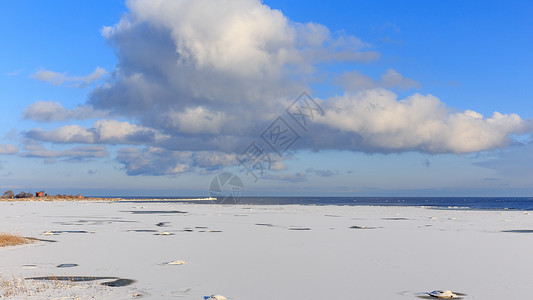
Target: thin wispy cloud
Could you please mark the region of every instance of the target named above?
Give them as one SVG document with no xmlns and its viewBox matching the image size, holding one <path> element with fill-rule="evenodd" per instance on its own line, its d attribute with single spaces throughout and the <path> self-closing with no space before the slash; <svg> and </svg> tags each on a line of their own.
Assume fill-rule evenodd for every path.
<svg viewBox="0 0 533 300">
<path fill-rule="evenodd" d="M 0 154 L 14 154 L 18 153 L 19 149 L 15 145 L 11 144 L 0 144 Z"/>
<path fill-rule="evenodd" d="M 65 72 L 62 73 L 48 70 L 40 70 L 30 76 L 32 78 L 41 81 L 45 81 L 57 86 L 66 85 L 71 87 L 75 87 L 79 88 L 86 87 L 92 83 L 100 79 L 107 73 L 106 70 L 98 66 L 91 74 L 84 76 L 70 76 Z"/>
<path fill-rule="evenodd" d="M 197 171 L 198 169 L 217 170 L 223 167 L 234 165 L 237 160 L 235 155 L 218 152 L 196 151 L 197 152 L 187 151 L 172 151 L 154 147 L 148 147 L 143 150 L 132 147 L 119 149 L 116 160 L 123 165 L 125 170 L 128 175 L 151 175 L 155 176 L 166 175 L 174 175 Z"/>
<path fill-rule="evenodd" d="M 297 183 L 304 182 L 308 181 L 307 174 L 303 172 L 296 172 L 298 173 L 290 174 L 272 174 L 270 173 L 263 176 L 262 175 L 262 179 L 274 181 L 285 182 Z"/>
<path fill-rule="evenodd" d="M 338 170 L 330 170 L 314 169 L 310 168 L 306 170 L 307 175 L 308 174 L 313 174 L 320 177 L 328 177 L 335 176 L 340 174 Z"/>
<path fill-rule="evenodd" d="M 388 69 L 385 73 L 381 74 L 380 79 L 374 79 L 369 76 L 367 76 L 356 70 L 346 71 L 335 77 L 334 82 L 342 87 L 346 91 L 362 91 L 370 89 L 382 88 L 404 90 L 417 89 L 421 88 L 421 84 L 413 79 L 405 77 L 393 69 Z"/>
<path fill-rule="evenodd" d="M 42 122 L 49 122 L 71 120 L 82 120 L 106 117 L 109 113 L 95 110 L 92 106 L 79 106 L 73 109 L 67 109 L 60 102 L 46 101 L 37 101 L 25 109 L 22 114 L 22 118 Z"/>
<path fill-rule="evenodd" d="M 55 158 L 62 158 L 68 161 L 84 161 L 99 158 L 107 157 L 109 154 L 105 146 L 96 146 L 98 145 L 90 146 L 80 146 L 65 150 L 52 150 L 44 147 L 43 145 L 35 143 L 28 143 L 24 148 L 19 155 L 23 157 L 38 158 L 43 158 L 48 159 L 48 162 L 55 162 Z"/>
<path fill-rule="evenodd" d="M 21 74 L 24 70 L 25 69 L 21 69 L 14 71 L 5 73 L 6 76 L 17 76 Z"/>
<path fill-rule="evenodd" d="M 41 129 L 32 129 L 25 134 L 26 137 L 35 140 L 47 142 L 60 143 L 100 144 L 127 144 L 127 145 L 156 143 L 159 140 L 167 138 L 152 129 L 124 122 L 113 120 L 107 120 L 105 119 L 96 121 L 93 127 L 88 128 L 78 125 L 68 125 L 49 131 L 44 131 Z"/>
</svg>

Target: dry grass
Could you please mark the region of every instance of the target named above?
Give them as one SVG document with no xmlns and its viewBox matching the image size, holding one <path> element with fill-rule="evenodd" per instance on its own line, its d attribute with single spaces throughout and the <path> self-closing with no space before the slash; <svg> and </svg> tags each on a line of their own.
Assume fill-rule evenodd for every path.
<svg viewBox="0 0 533 300">
<path fill-rule="evenodd" d="M 61 282 L 55 281 L 51 283 L 47 282 L 38 282 L 37 286 L 33 281 L 29 281 L 19 278 L 8 278 L 2 277 L 0 281 L 1 285 L 0 298 L 5 297 L 5 298 L 24 295 L 25 296 L 31 296 L 47 290 L 51 288 L 60 288 L 59 283 Z"/>
<path fill-rule="evenodd" d="M 13 246 L 27 244 L 35 242 L 35 240 L 29 239 L 18 235 L 7 233 L 0 233 L 0 247 Z"/>
<path fill-rule="evenodd" d="M 109 293 L 110 289 L 104 286 L 99 285 L 95 282 L 76 282 L 61 280 L 31 280 L 12 277 L 13 278 L 0 277 L 0 298 L 17 298 L 24 297 L 24 299 L 49 299 L 52 295 L 58 299 L 94 299 L 103 298 L 104 293 Z"/>
</svg>

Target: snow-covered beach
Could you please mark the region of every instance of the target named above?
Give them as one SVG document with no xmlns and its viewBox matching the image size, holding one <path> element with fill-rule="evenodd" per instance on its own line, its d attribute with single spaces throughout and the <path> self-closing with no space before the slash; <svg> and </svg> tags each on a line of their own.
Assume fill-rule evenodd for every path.
<svg viewBox="0 0 533 300">
<path fill-rule="evenodd" d="M 45 240 L 34 244 L 0 248 L 0 272 L 4 280 L 54 276 L 109 277 L 80 284 L 75 283 L 59 288 L 42 288 L 29 294 L 12 295 L 9 299 L 94 299 L 200 299 L 218 293 L 230 299 L 252 300 L 289 299 L 412 299 L 428 297 L 424 293 L 440 289 L 465 294 L 462 299 L 527 299 L 531 293 L 533 233 L 533 215 L 525 211 L 440 209 L 419 207 L 259 205 L 236 205 L 232 206 L 176 203 L 90 202 L 0 202 L 0 230 Z M 125 286 L 115 287 L 100 284 L 129 278 Z M 25 279 L 28 288 L 43 281 Z"/>
</svg>

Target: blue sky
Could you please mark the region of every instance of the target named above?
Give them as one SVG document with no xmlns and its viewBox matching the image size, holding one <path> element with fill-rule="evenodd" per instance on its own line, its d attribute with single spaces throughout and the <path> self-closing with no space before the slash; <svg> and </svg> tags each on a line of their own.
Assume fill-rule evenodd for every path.
<svg viewBox="0 0 533 300">
<path fill-rule="evenodd" d="M 25 1 L 0 3 L 1 40 L 0 93 L 0 189 L 28 190 L 45 189 L 53 193 L 82 193 L 88 195 L 207 195 L 211 179 L 222 171 L 235 172 L 245 183 L 245 195 L 426 196 L 529 196 L 533 191 L 533 157 L 530 137 L 533 93 L 530 88 L 533 38 L 533 4 L 528 1 L 499 2 L 425 1 L 281 1 L 228 0 L 224 1 L 110 1 L 53 2 Z M 280 155 L 265 146 L 260 134 L 280 116 L 300 135 L 300 139 Z M 300 130 L 285 110 L 305 90 L 325 112 L 311 120 L 306 130 Z M 257 180 L 238 163 L 252 142 L 260 142 L 271 160 L 262 172 L 256 165 Z"/>
</svg>

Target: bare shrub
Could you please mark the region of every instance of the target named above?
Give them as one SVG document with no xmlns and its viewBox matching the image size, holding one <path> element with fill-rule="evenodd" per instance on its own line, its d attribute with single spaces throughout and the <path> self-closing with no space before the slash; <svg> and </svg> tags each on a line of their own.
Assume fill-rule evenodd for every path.
<svg viewBox="0 0 533 300">
<path fill-rule="evenodd" d="M 33 197 L 33 194 L 31 193 L 27 193 L 23 191 L 19 193 L 14 197 L 17 198 L 29 198 Z"/>
</svg>

